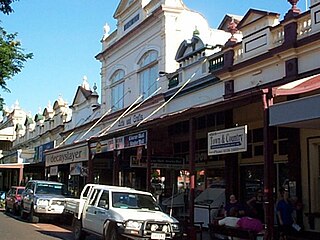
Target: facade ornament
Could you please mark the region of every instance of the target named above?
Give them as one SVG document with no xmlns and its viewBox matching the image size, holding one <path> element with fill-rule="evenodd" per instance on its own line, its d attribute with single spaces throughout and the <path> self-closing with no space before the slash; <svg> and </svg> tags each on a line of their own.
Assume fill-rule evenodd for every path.
<svg viewBox="0 0 320 240">
<path fill-rule="evenodd" d="M 228 30 L 231 34 L 231 36 L 226 43 L 225 46 L 230 46 L 235 44 L 236 42 L 237 44 L 237 40 L 234 36 L 236 32 L 237 34 L 238 29 L 237 28 L 237 24 L 232 16 L 231 20 L 228 25 Z"/>
<path fill-rule="evenodd" d="M 292 6 L 291 8 L 286 14 L 284 18 L 285 19 L 291 19 L 300 14 L 301 12 L 299 8 L 297 6 L 297 2 L 298 4 L 299 0 L 287 0 Z"/>
<path fill-rule="evenodd" d="M 291 10 L 293 11 L 297 11 L 295 10 L 301 11 L 296 7 L 298 6 L 296 6 L 299 1 L 300 0 L 287 0 L 292 6 Z"/>
<path fill-rule="evenodd" d="M 109 27 L 108 23 L 106 23 L 103 28 L 104 32 L 104 34 L 102 39 L 103 41 L 106 40 L 106 39 L 109 35 L 110 29 L 110 25 Z"/>
<path fill-rule="evenodd" d="M 81 86 L 83 88 L 87 90 L 90 90 L 90 86 L 89 85 L 87 76 L 83 76 L 83 82 Z"/>
</svg>

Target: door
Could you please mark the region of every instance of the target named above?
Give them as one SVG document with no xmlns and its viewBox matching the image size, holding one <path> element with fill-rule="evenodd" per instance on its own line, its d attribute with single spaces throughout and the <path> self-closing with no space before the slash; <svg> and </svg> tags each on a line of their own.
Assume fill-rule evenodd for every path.
<svg viewBox="0 0 320 240">
<path fill-rule="evenodd" d="M 94 211 L 91 217 L 92 217 L 92 221 L 95 223 L 92 230 L 100 235 L 103 235 L 103 230 L 105 221 L 109 218 L 110 214 L 109 216 L 109 191 L 105 190 L 103 190 L 101 194 L 98 195 L 100 196 L 98 199 L 97 204 L 94 208 Z"/>
<path fill-rule="evenodd" d="M 101 194 L 102 190 L 100 189 L 94 189 L 94 190 L 89 198 L 89 200 L 88 204 L 84 206 L 83 213 L 83 227 L 86 229 L 93 231 L 95 231 L 96 227 L 96 221 L 95 223 L 96 217 L 96 207 L 98 203 L 98 200 Z"/>
</svg>

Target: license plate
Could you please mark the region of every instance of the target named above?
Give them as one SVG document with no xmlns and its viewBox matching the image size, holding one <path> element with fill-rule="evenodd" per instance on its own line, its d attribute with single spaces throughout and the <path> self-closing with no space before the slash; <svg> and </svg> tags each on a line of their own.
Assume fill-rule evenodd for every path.
<svg viewBox="0 0 320 240">
<path fill-rule="evenodd" d="M 151 239 L 164 240 L 165 238 L 165 234 L 163 233 L 151 233 Z"/>
</svg>

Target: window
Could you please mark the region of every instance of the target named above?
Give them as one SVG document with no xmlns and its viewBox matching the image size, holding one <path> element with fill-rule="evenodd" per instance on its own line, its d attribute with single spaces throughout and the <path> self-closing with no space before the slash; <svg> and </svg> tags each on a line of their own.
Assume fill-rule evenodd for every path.
<svg viewBox="0 0 320 240">
<path fill-rule="evenodd" d="M 104 190 L 101 196 L 99 201 L 98 206 L 99 207 L 107 209 L 109 208 L 109 192 L 105 190 Z"/>
<path fill-rule="evenodd" d="M 157 89 L 158 68 L 158 60 L 157 62 L 158 57 L 158 53 L 155 51 L 149 51 L 139 60 L 140 74 L 139 72 L 140 86 L 140 93 L 142 94 L 144 98 L 146 98 L 154 93 Z"/>
<path fill-rule="evenodd" d="M 123 108 L 124 104 L 123 98 L 124 94 L 124 75 L 125 75 L 123 70 L 117 70 L 112 76 L 110 80 L 111 82 L 111 100 L 112 106 L 114 110 L 119 110 Z"/>
</svg>

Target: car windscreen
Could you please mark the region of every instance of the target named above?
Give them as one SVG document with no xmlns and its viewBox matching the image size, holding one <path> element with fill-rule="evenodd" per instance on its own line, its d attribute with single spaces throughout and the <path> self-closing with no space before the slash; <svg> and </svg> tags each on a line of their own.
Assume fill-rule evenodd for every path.
<svg viewBox="0 0 320 240">
<path fill-rule="evenodd" d="M 157 203 L 152 196 L 145 194 L 131 193 L 117 192 L 113 192 L 112 195 L 112 199 L 113 207 L 116 208 L 137 209 L 145 209 L 157 211 L 161 211 L 161 209 Z"/>
<path fill-rule="evenodd" d="M 17 194 L 20 195 L 21 195 L 24 190 L 23 188 L 19 188 L 17 191 Z"/>
<path fill-rule="evenodd" d="M 67 192 L 65 187 L 64 186 L 64 185 L 57 184 L 39 183 L 36 188 L 36 194 L 48 194 L 63 195 L 67 195 Z"/>
</svg>

